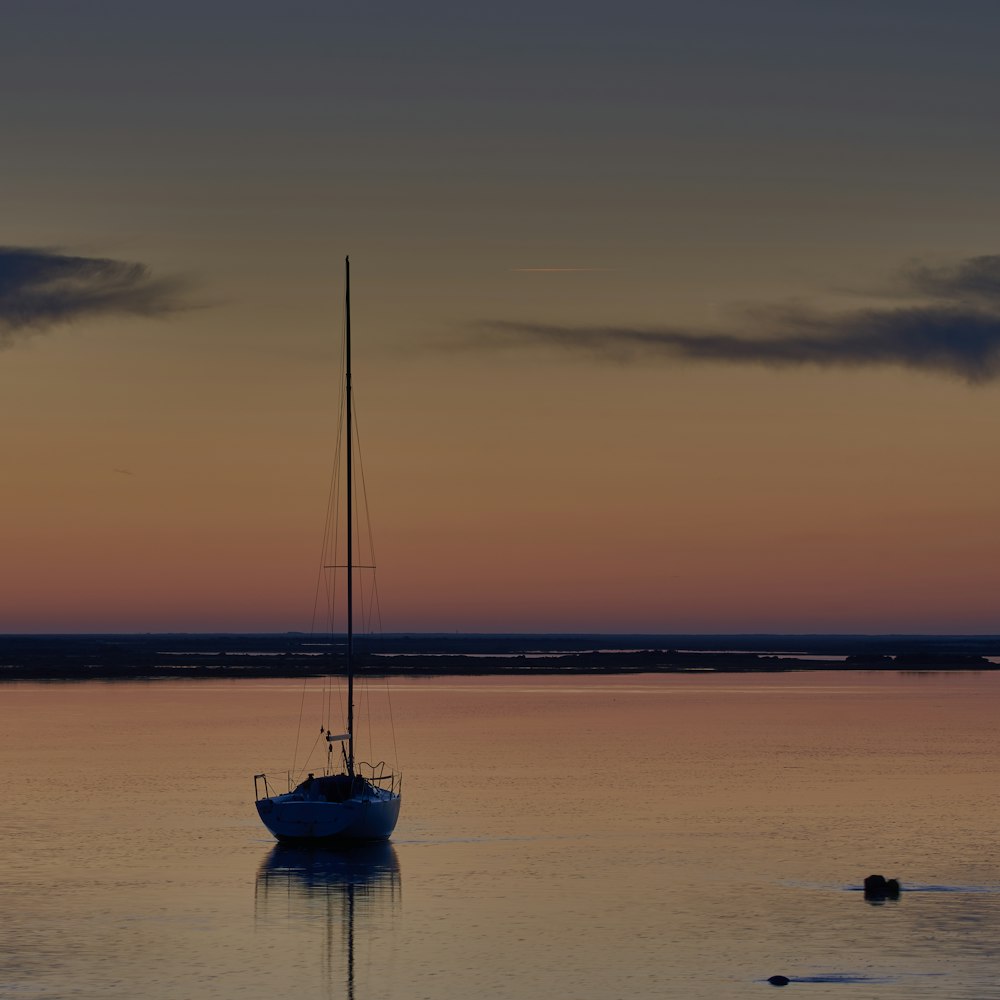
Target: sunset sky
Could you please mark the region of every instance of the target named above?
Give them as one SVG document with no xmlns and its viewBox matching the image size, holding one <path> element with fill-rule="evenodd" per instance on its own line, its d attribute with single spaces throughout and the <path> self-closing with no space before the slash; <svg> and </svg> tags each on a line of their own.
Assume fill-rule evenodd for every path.
<svg viewBox="0 0 1000 1000">
<path fill-rule="evenodd" d="M 355 2 L 40 2 L 7 4 L 0 33 L 0 415 L 0 631 L 279 631 L 308 628 L 336 421 L 344 255 L 351 254 L 357 400 L 386 631 L 1000 632 L 1000 183 L 1000 10 L 995 3 L 914 0 L 511 4 Z"/>
</svg>

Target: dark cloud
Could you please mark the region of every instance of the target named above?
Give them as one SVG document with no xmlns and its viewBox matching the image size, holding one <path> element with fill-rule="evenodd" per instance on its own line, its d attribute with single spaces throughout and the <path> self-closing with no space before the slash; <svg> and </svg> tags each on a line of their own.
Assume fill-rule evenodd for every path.
<svg viewBox="0 0 1000 1000">
<path fill-rule="evenodd" d="M 913 304 L 829 313 L 798 308 L 766 307 L 744 312 L 733 330 L 707 331 L 670 327 L 593 326 L 582 327 L 493 320 L 483 323 L 476 343 L 490 347 L 545 347 L 587 354 L 597 359 L 625 364 L 660 358 L 734 364 L 750 364 L 777 368 L 809 365 L 825 367 L 896 366 L 955 376 L 971 383 L 983 383 L 1000 377 L 1000 255 L 970 258 L 951 268 L 912 267 L 904 277 Z"/>
<path fill-rule="evenodd" d="M 47 249 L 0 247 L 0 347 L 9 346 L 20 337 L 81 318 L 102 315 L 123 315 L 157 316 L 188 307 L 184 300 L 189 282 L 179 277 L 153 278 L 146 265 L 103 258 L 71 256 Z"/>
<path fill-rule="evenodd" d="M 912 291 L 927 297 L 952 300 L 976 300 L 993 304 L 1000 303 L 1000 255 L 984 255 L 966 259 L 953 266 L 934 268 L 917 264 L 904 274 L 904 278 Z"/>
</svg>

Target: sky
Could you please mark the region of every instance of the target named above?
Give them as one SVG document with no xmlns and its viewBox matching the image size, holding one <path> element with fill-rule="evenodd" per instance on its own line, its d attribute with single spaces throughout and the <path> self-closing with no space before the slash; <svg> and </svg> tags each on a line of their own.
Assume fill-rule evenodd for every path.
<svg viewBox="0 0 1000 1000">
<path fill-rule="evenodd" d="M 1000 473 L 993 445 L 1000 412 L 1000 11 L 994 3 L 909 0 L 506 4 L 355 2 L 86 3 L 10 2 L 0 40 L 0 511 L 0 631 L 280 631 L 309 629 L 334 440 L 345 255 L 351 255 L 355 387 L 385 631 L 694 632 L 1000 632 Z"/>
</svg>

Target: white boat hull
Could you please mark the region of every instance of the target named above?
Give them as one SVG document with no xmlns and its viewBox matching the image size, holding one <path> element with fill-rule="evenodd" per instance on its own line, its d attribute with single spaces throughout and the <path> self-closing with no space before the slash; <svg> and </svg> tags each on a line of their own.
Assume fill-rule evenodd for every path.
<svg viewBox="0 0 1000 1000">
<path fill-rule="evenodd" d="M 374 795 L 351 798 L 339 803 L 306 799 L 295 792 L 261 799 L 256 802 L 257 811 L 263 823 L 281 843 L 346 843 L 385 840 L 393 833 L 400 811 L 401 795 L 375 789 Z"/>
</svg>

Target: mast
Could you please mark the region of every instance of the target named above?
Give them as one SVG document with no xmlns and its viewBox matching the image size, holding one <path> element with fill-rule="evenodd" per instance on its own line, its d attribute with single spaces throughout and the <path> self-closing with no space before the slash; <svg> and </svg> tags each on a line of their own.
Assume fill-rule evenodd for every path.
<svg viewBox="0 0 1000 1000">
<path fill-rule="evenodd" d="M 346 431 L 346 485 L 347 499 L 346 514 L 347 536 L 346 554 L 347 560 L 346 660 L 348 684 L 348 714 L 347 719 L 348 741 L 348 773 L 354 777 L 354 734 L 353 717 L 354 713 L 353 696 L 353 506 L 353 467 L 352 448 L 353 442 L 352 419 L 351 344 L 350 291 L 349 257 L 345 257 L 345 381 Z"/>
</svg>

